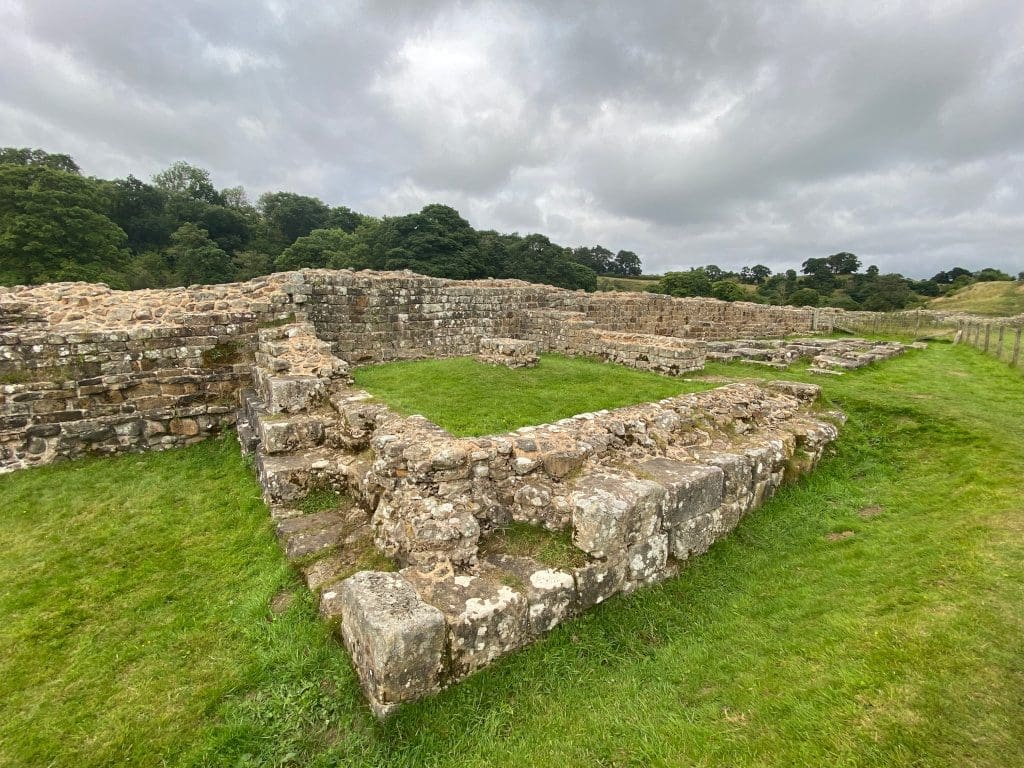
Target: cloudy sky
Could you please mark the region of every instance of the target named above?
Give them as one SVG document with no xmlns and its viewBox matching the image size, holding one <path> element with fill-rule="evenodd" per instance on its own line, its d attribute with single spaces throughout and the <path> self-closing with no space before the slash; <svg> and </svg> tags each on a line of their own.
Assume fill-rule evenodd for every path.
<svg viewBox="0 0 1024 768">
<path fill-rule="evenodd" d="M 292 190 L 373 214 L 406 213 L 432 201 L 452 204 L 476 227 L 547 234 L 564 245 L 594 244 L 637 251 L 650 272 L 710 263 L 732 268 L 760 262 L 777 269 L 845 249 L 887 269 L 923 277 L 955 264 L 1024 270 L 1024 1 L 1002 2 L 746 2 L 742 0 L 602 2 L 304 2 L 0 0 L 0 145 L 33 146 L 72 154 L 89 175 L 148 177 L 178 158 L 209 168 L 218 187 L 244 184 L 253 199 L 266 190 Z"/>
</svg>

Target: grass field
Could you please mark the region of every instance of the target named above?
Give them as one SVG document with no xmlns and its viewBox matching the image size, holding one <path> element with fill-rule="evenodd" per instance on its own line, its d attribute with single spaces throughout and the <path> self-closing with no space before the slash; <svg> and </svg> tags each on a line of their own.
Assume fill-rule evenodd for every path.
<svg viewBox="0 0 1024 768">
<path fill-rule="evenodd" d="M 656 400 L 682 393 L 707 389 L 710 385 L 685 381 L 596 361 L 544 354 L 538 367 L 527 369 L 512 369 L 480 363 L 471 358 L 456 358 L 391 363 L 355 369 L 355 384 L 366 389 L 397 411 L 406 415 L 423 414 L 456 436 L 469 436 L 504 432 L 524 426 L 551 422 L 580 413 Z"/>
<path fill-rule="evenodd" d="M 658 281 L 659 276 L 635 277 L 631 278 L 598 276 L 598 290 L 638 291 L 642 292 Z"/>
<path fill-rule="evenodd" d="M 967 286 L 951 295 L 930 300 L 928 304 L 929 309 L 966 312 L 984 315 L 1001 316 L 1009 316 L 1024 313 L 1024 283 L 999 281 L 977 283 Z"/>
<path fill-rule="evenodd" d="M 0 766 L 198 765 L 553 766 L 1009 766 L 1024 764 L 1024 377 L 970 348 L 939 346 L 822 383 L 829 400 L 851 416 L 833 456 L 801 483 L 789 487 L 676 579 L 626 598 L 616 598 L 432 700 L 410 706 L 380 726 L 363 706 L 345 654 L 316 617 L 314 607 L 280 556 L 249 468 L 229 438 L 160 454 L 84 461 L 0 477 L 3 557 L 0 561 Z M 280 616 L 267 607 L 282 591 L 295 597 Z M 751 375 L 749 366 L 715 366 L 708 373 Z"/>
</svg>

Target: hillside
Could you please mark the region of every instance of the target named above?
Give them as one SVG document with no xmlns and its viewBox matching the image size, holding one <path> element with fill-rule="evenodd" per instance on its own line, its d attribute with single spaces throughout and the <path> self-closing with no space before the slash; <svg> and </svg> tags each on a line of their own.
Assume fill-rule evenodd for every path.
<svg viewBox="0 0 1024 768">
<path fill-rule="evenodd" d="M 997 282 L 982 282 L 969 285 L 949 295 L 933 299 L 927 305 L 929 309 L 966 312 L 985 315 L 1004 316 L 1024 313 L 1024 283 L 999 281 Z"/>
</svg>

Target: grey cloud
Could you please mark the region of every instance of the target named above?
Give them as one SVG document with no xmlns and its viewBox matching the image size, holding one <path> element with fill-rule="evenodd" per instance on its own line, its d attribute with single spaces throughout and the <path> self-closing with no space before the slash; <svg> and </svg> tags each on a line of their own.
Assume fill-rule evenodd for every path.
<svg viewBox="0 0 1024 768">
<path fill-rule="evenodd" d="M 924 276 L 953 263 L 1024 270 L 1019 244 L 1024 233 L 1024 8 L 1016 2 L 845 4 L 652 0 L 628 5 L 616 2 L 355 2 L 344 4 L 220 2 L 0 0 L 5 45 L 0 48 L 0 144 L 33 145 L 72 153 L 90 174 L 147 176 L 181 157 L 209 168 L 220 185 L 246 184 L 253 196 L 271 189 L 291 189 L 372 213 L 400 213 L 435 200 L 453 204 L 479 228 L 543 232 L 568 245 L 595 243 L 638 251 L 651 271 L 708 263 L 731 267 L 760 262 L 781 269 L 813 256 L 849 249 L 881 267 Z"/>
</svg>

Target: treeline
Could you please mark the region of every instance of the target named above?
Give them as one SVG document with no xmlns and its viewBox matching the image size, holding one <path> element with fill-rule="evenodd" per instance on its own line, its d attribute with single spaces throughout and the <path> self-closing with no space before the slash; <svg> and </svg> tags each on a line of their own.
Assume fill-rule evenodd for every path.
<svg viewBox="0 0 1024 768">
<path fill-rule="evenodd" d="M 896 273 L 881 274 L 877 266 L 871 265 L 861 273 L 861 260 L 852 253 L 842 252 L 825 257 L 809 259 L 802 263 L 800 274 L 794 268 L 778 273 L 760 264 L 735 272 L 725 271 L 713 264 L 682 272 L 670 272 L 648 287 L 647 291 L 682 297 L 712 297 L 728 301 L 749 301 L 779 305 L 835 307 L 850 310 L 890 311 L 921 306 L 930 299 L 964 287 L 975 282 L 1013 280 L 1011 275 L 994 268 L 972 271 L 959 267 L 940 272 L 926 280 L 915 280 Z M 1024 271 L 1015 278 L 1024 282 Z"/>
<path fill-rule="evenodd" d="M 291 192 L 268 193 L 251 203 L 242 187 L 216 189 L 207 171 L 180 161 L 145 182 L 133 177 L 109 180 L 83 176 L 73 158 L 36 149 L 4 148 L 0 150 L 0 285 L 76 280 L 101 281 L 118 288 L 139 288 L 239 281 L 276 271 L 309 267 L 391 270 L 408 269 L 427 275 L 460 279 L 513 278 L 570 288 L 595 290 L 599 273 L 624 276 L 641 274 L 641 258 L 629 251 L 614 253 L 600 245 L 571 249 L 555 244 L 542 234 L 519 235 L 476 230 L 451 207 L 434 204 L 409 215 L 377 218 Z"/>
</svg>

